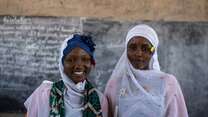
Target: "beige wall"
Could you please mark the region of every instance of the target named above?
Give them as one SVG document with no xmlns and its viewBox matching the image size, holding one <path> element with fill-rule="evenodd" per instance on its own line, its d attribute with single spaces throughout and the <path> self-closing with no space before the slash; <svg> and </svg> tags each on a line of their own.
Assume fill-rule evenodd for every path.
<svg viewBox="0 0 208 117">
<path fill-rule="evenodd" d="M 95 17 L 100 17 L 98 18 L 106 17 L 111 19 L 134 20 L 153 20 L 176 21 L 208 21 L 208 0 L 0 0 L 0 15 L 10 15 L 33 16 L 72 16 Z"/>
</svg>

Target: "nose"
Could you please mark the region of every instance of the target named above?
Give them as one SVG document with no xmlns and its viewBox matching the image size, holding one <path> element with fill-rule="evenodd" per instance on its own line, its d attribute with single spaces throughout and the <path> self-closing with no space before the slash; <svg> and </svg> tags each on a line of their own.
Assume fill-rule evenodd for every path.
<svg viewBox="0 0 208 117">
<path fill-rule="evenodd" d="M 135 53 L 136 56 L 142 56 L 142 50 L 139 48 L 138 48 Z"/>
<path fill-rule="evenodd" d="M 74 64 L 74 69 L 77 70 L 81 70 L 83 67 L 81 60 L 82 59 L 77 59 Z"/>
</svg>

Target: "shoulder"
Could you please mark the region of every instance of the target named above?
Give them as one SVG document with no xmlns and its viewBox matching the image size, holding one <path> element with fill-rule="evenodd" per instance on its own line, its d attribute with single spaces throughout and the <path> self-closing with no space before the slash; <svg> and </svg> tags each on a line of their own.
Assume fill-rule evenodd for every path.
<svg viewBox="0 0 208 117">
<path fill-rule="evenodd" d="M 111 99 L 115 97 L 116 96 L 117 88 L 119 84 L 118 78 L 110 78 L 106 85 L 105 89 L 104 94 L 107 98 L 107 99 Z"/>
<path fill-rule="evenodd" d="M 117 87 L 118 82 L 118 78 L 110 78 L 107 83 L 106 85 L 106 89 L 110 89 L 115 88 L 116 85 Z"/>
<path fill-rule="evenodd" d="M 163 78 L 165 81 L 165 89 L 166 97 L 171 97 L 177 94 L 178 90 L 179 88 L 180 90 L 180 86 L 178 82 L 176 77 L 174 75 L 170 74 L 165 74 L 167 75 L 163 76 Z"/>
<path fill-rule="evenodd" d="M 47 100 L 49 96 L 52 84 L 54 83 L 50 81 L 43 81 L 40 85 L 40 86 L 36 88 L 34 92 L 28 97 L 24 104 L 27 108 L 29 105 L 37 103 L 37 102 Z"/>
<path fill-rule="evenodd" d="M 166 74 L 162 76 L 162 79 L 164 79 L 167 85 L 173 86 L 177 85 L 178 82 L 175 76 L 171 74 L 165 73 Z"/>
<path fill-rule="evenodd" d="M 24 104 L 27 110 L 27 115 L 32 117 L 47 116 L 48 116 L 50 106 L 49 108 L 49 99 L 50 91 L 52 84 L 52 82 L 48 81 L 43 81 L 39 87 L 37 88 L 36 89 L 27 99 Z"/>
<path fill-rule="evenodd" d="M 51 89 L 53 82 L 46 80 L 44 80 L 38 88 L 42 89 L 42 90 L 46 91 L 50 89 Z"/>
<path fill-rule="evenodd" d="M 52 86 L 53 82 L 45 80 L 46 81 L 43 81 L 39 87 L 34 91 L 34 94 L 42 95 L 41 94 L 43 95 L 46 94 L 49 94 Z"/>
<path fill-rule="evenodd" d="M 33 95 L 34 94 L 38 94 L 49 93 L 52 86 L 53 82 L 45 80 L 45 81 L 42 82 L 38 88 L 36 88 L 36 90 L 31 94 Z"/>
<path fill-rule="evenodd" d="M 168 74 L 165 78 L 166 83 L 166 87 L 165 91 L 166 89 L 165 100 L 165 104 L 166 116 L 173 116 L 188 117 L 188 115 L 185 102 L 184 99 L 182 91 L 180 87 L 180 85 L 175 76 L 170 74 Z"/>
</svg>

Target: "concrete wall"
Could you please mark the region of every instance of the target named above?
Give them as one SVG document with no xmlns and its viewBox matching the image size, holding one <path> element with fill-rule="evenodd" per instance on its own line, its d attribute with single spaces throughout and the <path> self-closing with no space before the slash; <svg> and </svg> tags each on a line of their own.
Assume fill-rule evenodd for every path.
<svg viewBox="0 0 208 117">
<path fill-rule="evenodd" d="M 207 73 L 208 65 L 208 22 L 170 22 L 158 21 L 160 22 L 150 21 L 146 22 L 142 21 L 131 22 L 123 21 L 116 21 L 93 19 L 89 19 L 81 17 L 21 17 L 1 16 L 0 19 L 0 95 L 0 112 L 15 112 L 24 111 L 23 103 L 25 100 L 43 80 L 48 80 L 55 81 L 61 78 L 58 69 L 58 62 L 59 48 L 62 41 L 70 34 L 80 32 L 91 34 L 96 44 L 96 53 L 95 57 L 97 62 L 96 67 L 92 72 L 90 78 L 97 87 L 102 91 L 103 91 L 107 81 L 115 65 L 122 53 L 126 31 L 136 24 L 145 23 L 150 25 L 157 31 L 160 40 L 159 55 L 159 59 L 162 70 L 175 75 L 180 83 L 186 100 L 190 117 L 207 117 L 208 115 L 207 109 L 208 105 L 208 71 Z"/>
<path fill-rule="evenodd" d="M 119 19 L 126 20 L 152 20 L 157 21 L 161 20 L 166 21 L 208 21 L 208 0 L 0 0 L 0 15 L 10 15 L 33 16 L 73 16 L 96 17 L 101 18 L 105 17 L 112 19 L 121 20 Z"/>
</svg>

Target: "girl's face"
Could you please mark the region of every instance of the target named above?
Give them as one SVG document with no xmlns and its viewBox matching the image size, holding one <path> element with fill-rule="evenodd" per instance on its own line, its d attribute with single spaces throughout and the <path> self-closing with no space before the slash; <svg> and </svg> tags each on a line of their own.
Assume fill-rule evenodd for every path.
<svg viewBox="0 0 208 117">
<path fill-rule="evenodd" d="M 145 38 L 143 37 L 137 36 L 130 39 L 129 43 L 128 41 L 127 50 L 127 56 L 130 62 L 135 69 L 145 70 L 149 69 L 149 63 L 152 56 L 154 52 L 155 51 L 151 51 L 151 47 L 153 47 L 151 43 Z"/>
<path fill-rule="evenodd" d="M 75 84 L 81 82 L 85 80 L 90 72 L 92 66 L 91 61 L 91 56 L 86 52 L 82 49 L 78 47 L 76 48 L 75 48 L 65 57 L 64 62 L 64 72 Z"/>
</svg>

